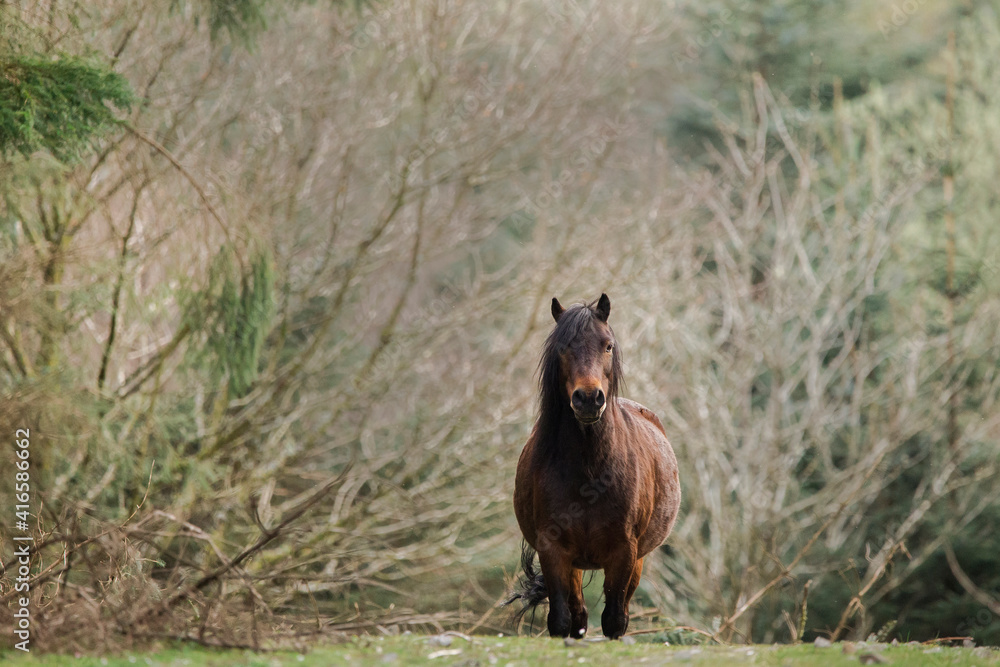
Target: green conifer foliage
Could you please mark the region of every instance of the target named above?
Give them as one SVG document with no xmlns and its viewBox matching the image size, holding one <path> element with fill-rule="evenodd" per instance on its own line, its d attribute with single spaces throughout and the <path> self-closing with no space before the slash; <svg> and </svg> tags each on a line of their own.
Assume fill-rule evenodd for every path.
<svg viewBox="0 0 1000 667">
<path fill-rule="evenodd" d="M 231 37 L 248 45 L 255 34 L 266 27 L 266 22 L 263 10 L 264 2 L 260 0 L 210 0 L 208 4 L 209 16 L 209 25 L 212 37 L 216 39 L 221 31 L 227 31 Z"/>
<path fill-rule="evenodd" d="M 7 156 L 18 151 L 25 156 L 44 149 L 63 161 L 79 156 L 95 139 L 115 126 L 117 121 L 114 109 L 129 110 L 135 100 L 131 88 L 124 77 L 101 66 L 76 57 L 65 56 L 49 59 L 36 55 L 0 55 L 0 154 Z"/>
<path fill-rule="evenodd" d="M 262 252 L 254 255 L 245 271 L 239 267 L 233 250 L 227 246 L 220 250 L 213 263 L 208 287 L 195 298 L 189 311 L 189 321 L 207 334 L 202 352 L 207 358 L 215 377 L 228 379 L 230 392 L 236 396 L 243 396 L 248 392 L 257 376 L 260 353 L 269 330 L 274 308 L 274 290 L 275 278 L 270 257 Z"/>
</svg>

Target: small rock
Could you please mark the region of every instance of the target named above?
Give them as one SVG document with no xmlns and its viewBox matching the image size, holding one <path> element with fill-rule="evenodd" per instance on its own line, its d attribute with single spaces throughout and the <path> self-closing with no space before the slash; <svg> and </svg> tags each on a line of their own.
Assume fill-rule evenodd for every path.
<svg viewBox="0 0 1000 667">
<path fill-rule="evenodd" d="M 882 656 L 874 653 L 864 653 L 858 656 L 859 662 L 864 665 L 879 664 L 883 664 L 888 663 L 888 660 Z"/>
<path fill-rule="evenodd" d="M 814 642 L 814 646 L 818 648 L 828 648 L 832 646 L 832 642 L 830 640 L 823 637 L 817 637 Z"/>
<path fill-rule="evenodd" d="M 452 637 L 447 635 L 437 635 L 433 636 L 428 640 L 430 645 L 435 646 L 447 647 L 451 645 L 453 641 Z"/>
<path fill-rule="evenodd" d="M 969 638 L 965 638 L 963 641 L 963 647 L 966 648 L 975 648 L 975 641 Z"/>
<path fill-rule="evenodd" d="M 625 645 L 634 645 L 636 642 L 635 638 L 630 636 L 623 636 L 621 639 L 621 643 Z"/>
<path fill-rule="evenodd" d="M 933 648 L 927 649 L 922 652 L 925 654 L 930 654 L 939 653 L 943 652 L 943 648 L 939 646 Z"/>
<path fill-rule="evenodd" d="M 574 646 L 578 644 L 577 640 L 571 637 L 566 637 L 564 640 L 564 645 L 568 647 L 570 647 Z"/>
<path fill-rule="evenodd" d="M 856 646 L 853 642 L 844 642 L 842 650 L 843 653 L 849 655 L 855 654 L 858 650 Z"/>
</svg>

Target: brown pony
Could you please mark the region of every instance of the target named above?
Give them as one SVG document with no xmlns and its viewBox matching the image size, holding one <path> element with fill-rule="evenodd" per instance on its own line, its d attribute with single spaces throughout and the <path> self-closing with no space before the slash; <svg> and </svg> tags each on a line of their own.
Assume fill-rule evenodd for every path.
<svg viewBox="0 0 1000 667">
<path fill-rule="evenodd" d="M 528 546 L 523 549 L 521 591 L 507 600 L 524 599 L 524 611 L 549 598 L 548 630 L 552 637 L 582 637 L 588 629 L 588 614 L 582 592 L 582 570 L 604 569 L 605 608 L 601 618 L 604 636 L 615 640 L 627 631 L 629 602 L 641 578 L 643 557 L 661 544 L 669 534 L 679 511 L 680 495 L 677 461 L 659 418 L 648 409 L 618 395 L 623 380 L 621 354 L 609 323 L 610 301 L 604 293 L 595 303 L 575 305 L 565 310 L 554 297 L 551 312 L 557 323 L 546 342 L 540 364 L 540 413 L 517 465 L 514 499 L 515 515 Z M 533 561 L 537 551 L 542 573 L 535 572 Z"/>
</svg>

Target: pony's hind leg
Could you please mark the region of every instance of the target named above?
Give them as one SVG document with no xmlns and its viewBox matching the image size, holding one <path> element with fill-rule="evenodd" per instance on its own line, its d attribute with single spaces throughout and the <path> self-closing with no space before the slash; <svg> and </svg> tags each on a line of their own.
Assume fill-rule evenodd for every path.
<svg viewBox="0 0 1000 667">
<path fill-rule="evenodd" d="M 572 578 L 568 602 L 571 620 L 571 631 L 570 636 L 578 639 L 583 637 L 586 633 L 588 626 L 588 612 L 582 592 L 582 587 L 583 571 L 579 569 L 574 569 L 572 573 Z"/>
<path fill-rule="evenodd" d="M 638 558 L 633 569 L 632 576 L 630 580 L 625 602 L 626 606 L 626 612 L 628 609 L 628 605 L 640 581 L 643 568 L 643 558 Z"/>
</svg>

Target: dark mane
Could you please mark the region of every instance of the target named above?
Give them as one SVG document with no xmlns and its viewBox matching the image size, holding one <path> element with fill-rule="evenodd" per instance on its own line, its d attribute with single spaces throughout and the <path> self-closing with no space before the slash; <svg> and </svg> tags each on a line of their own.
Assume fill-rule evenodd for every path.
<svg viewBox="0 0 1000 667">
<path fill-rule="evenodd" d="M 597 317 L 594 310 L 597 300 L 589 304 L 577 304 L 570 307 L 563 312 L 545 343 L 539 365 L 540 404 L 539 427 L 546 432 L 555 427 L 559 415 L 568 408 L 564 390 L 560 385 L 561 362 L 560 358 L 561 352 L 570 346 L 573 341 L 583 336 L 593 334 Z M 609 409 L 615 409 L 615 401 L 624 385 L 621 353 L 613 331 L 608 324 L 614 344 L 612 355 L 612 371 L 609 383 L 607 400 Z"/>
</svg>

